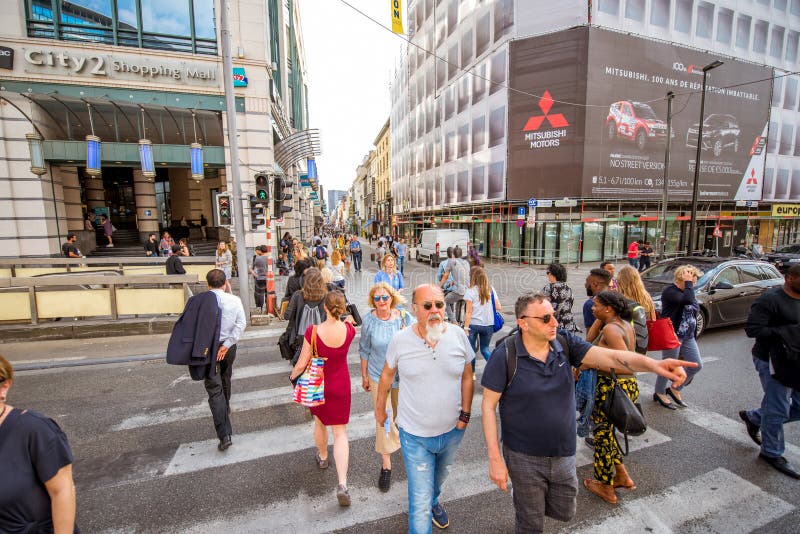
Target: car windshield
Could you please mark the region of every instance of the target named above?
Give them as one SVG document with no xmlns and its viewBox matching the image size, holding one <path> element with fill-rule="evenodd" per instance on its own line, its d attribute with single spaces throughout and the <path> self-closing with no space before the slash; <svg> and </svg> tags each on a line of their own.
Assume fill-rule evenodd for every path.
<svg viewBox="0 0 800 534">
<path fill-rule="evenodd" d="M 652 109 L 649 105 L 637 103 L 632 103 L 636 116 L 643 119 L 654 120 L 658 120 Z"/>
<path fill-rule="evenodd" d="M 777 250 L 778 253 L 799 253 L 800 251 L 800 245 L 796 244 L 792 244 L 794 245 L 787 245 L 782 247 Z"/>
<path fill-rule="evenodd" d="M 716 269 L 717 265 L 694 263 L 688 260 L 675 260 L 673 261 L 661 263 L 645 271 L 641 276 L 644 281 L 665 284 L 673 283 L 675 270 L 682 265 L 693 265 L 705 274 L 698 280 L 696 287 L 701 287 L 711 278 L 712 274 Z"/>
</svg>

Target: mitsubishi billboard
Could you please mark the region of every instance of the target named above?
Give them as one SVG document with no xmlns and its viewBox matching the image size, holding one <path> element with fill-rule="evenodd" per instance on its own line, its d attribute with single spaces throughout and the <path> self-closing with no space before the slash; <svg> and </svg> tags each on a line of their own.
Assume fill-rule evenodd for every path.
<svg viewBox="0 0 800 534">
<path fill-rule="evenodd" d="M 563 72 L 563 62 L 572 62 L 575 75 L 571 85 L 579 89 L 582 84 L 579 76 L 585 68 L 585 98 L 576 100 L 553 95 L 552 82 L 570 83 L 541 70 L 536 83 L 516 89 L 545 97 L 509 120 L 509 198 L 525 198 L 525 170 L 512 165 L 521 161 L 540 159 L 547 168 L 548 162 L 573 157 L 573 164 L 547 170 L 553 198 L 573 195 L 578 183 L 581 196 L 588 198 L 659 199 L 662 195 L 668 130 L 666 94 L 674 92 L 668 189 L 670 200 L 687 200 L 691 197 L 699 127 L 703 67 L 718 59 L 724 63 L 708 73 L 700 164 L 700 201 L 759 200 L 761 196 L 770 102 L 772 69 L 699 51 L 601 29 L 582 27 L 559 33 L 565 42 L 573 42 L 572 34 L 588 35 L 587 53 L 551 62 L 555 72 Z M 512 43 L 512 58 L 535 58 L 553 47 L 547 36 Z M 582 136 L 546 119 L 555 113 L 584 117 Z M 564 140 L 571 146 L 570 139 L 582 138 L 581 171 L 576 175 L 574 150 L 560 148 Z M 529 124 L 537 109 L 546 117 L 541 124 Z M 511 93 L 511 101 L 523 99 L 522 95 Z M 512 62 L 512 88 L 516 65 Z M 542 102 L 546 104 L 548 113 L 543 113 Z M 550 107 L 548 93 L 554 101 Z M 518 109 L 512 102 L 510 110 Z"/>
</svg>

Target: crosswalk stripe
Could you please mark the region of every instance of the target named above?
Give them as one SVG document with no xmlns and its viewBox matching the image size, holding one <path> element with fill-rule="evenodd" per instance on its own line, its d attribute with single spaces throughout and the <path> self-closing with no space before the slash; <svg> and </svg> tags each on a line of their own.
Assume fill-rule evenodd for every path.
<svg viewBox="0 0 800 534">
<path fill-rule="evenodd" d="M 313 444 L 312 436 L 313 422 L 281 427 L 260 431 L 234 435 L 234 445 L 223 453 L 216 450 L 217 440 L 207 440 L 181 444 L 173 456 L 163 474 L 165 476 L 195 472 L 203 470 L 311 448 Z M 370 411 L 351 415 L 347 430 L 349 441 L 371 437 L 375 431 L 374 412 Z M 473 398 L 472 413 L 475 417 L 480 416 L 480 405 L 483 395 L 477 394 Z"/>
<path fill-rule="evenodd" d="M 792 511 L 794 506 L 764 491 L 757 486 L 723 468 L 717 469 L 670 487 L 659 493 L 625 502 L 620 500 L 620 508 L 610 517 L 600 522 L 569 530 L 576 534 L 591 534 L 599 532 L 647 532 L 660 533 L 683 532 L 751 532 Z"/>
<path fill-rule="evenodd" d="M 395 483 L 387 494 L 380 493 L 373 487 L 350 487 L 351 500 L 355 504 L 345 512 L 338 505 L 332 493 L 313 498 L 302 493 L 290 500 L 279 502 L 272 502 L 268 505 L 231 518 L 189 526 L 183 532 L 196 533 L 229 531 L 242 533 L 255 532 L 299 532 L 320 533 L 349 528 L 362 523 L 388 518 L 407 511 L 407 484 Z M 481 494 L 497 489 L 488 477 L 488 464 L 485 460 L 466 462 L 456 461 L 443 488 L 442 500 L 446 502 Z M 670 438 L 649 428 L 646 437 L 634 438 L 631 442 L 631 450 L 635 451 L 668 442 Z M 580 440 L 575 461 L 579 467 L 593 463 L 592 451 Z M 310 438 L 304 437 L 302 446 L 308 444 Z M 477 396 L 473 405 L 473 414 L 478 400 Z M 349 426 L 348 435 L 352 438 Z"/>
<path fill-rule="evenodd" d="M 742 421 L 729 418 L 719 413 L 694 406 L 669 412 L 685 418 L 689 422 L 703 429 L 713 433 L 721 437 L 752 449 L 757 447 L 746 433 L 745 427 Z M 800 464 L 800 447 L 786 442 L 784 455 L 791 464 Z M 651 384 L 640 381 L 640 393 L 644 396 L 651 397 L 654 390 Z"/>
</svg>

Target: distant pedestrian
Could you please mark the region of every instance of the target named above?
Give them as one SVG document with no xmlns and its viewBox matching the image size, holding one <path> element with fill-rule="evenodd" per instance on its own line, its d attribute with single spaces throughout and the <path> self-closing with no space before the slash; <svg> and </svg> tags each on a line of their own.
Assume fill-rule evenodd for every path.
<svg viewBox="0 0 800 534">
<path fill-rule="evenodd" d="M 386 351 L 394 334 L 416 322 L 415 318 L 408 312 L 397 307 L 405 303 L 405 299 L 388 284 L 380 281 L 369 290 L 368 305 L 372 309 L 363 319 L 359 349 L 361 365 L 362 388 L 371 394 L 374 407 L 377 403 L 378 395 L 378 383 L 386 361 Z M 399 382 L 396 378 L 391 385 L 391 405 L 386 407 L 388 421 L 381 425 L 376 422 L 376 438 L 375 451 L 381 455 L 382 463 L 378 481 L 379 491 L 386 492 L 390 490 L 392 469 L 391 454 L 400 448 L 399 432 L 395 423 L 398 404 Z"/>
<path fill-rule="evenodd" d="M 230 281 L 232 276 L 232 255 L 225 242 L 224 241 L 220 241 L 217 248 L 215 262 L 216 268 L 222 270 L 226 278 L 226 282 L 225 291 L 231 293 Z"/>
<path fill-rule="evenodd" d="M 449 516 L 439 499 L 443 484 L 455 460 L 456 453 L 470 419 L 474 385 L 470 363 L 475 358 L 466 335 L 461 329 L 444 321 L 444 297 L 440 288 L 432 285 L 417 286 L 412 295 L 412 307 L 418 323 L 394 335 L 387 349 L 386 360 L 378 386 L 378 398 L 375 408 L 375 417 L 378 424 L 383 425 L 387 418 L 386 401 L 396 374 L 401 376 L 397 420 L 408 483 L 408 516 L 409 532 L 416 534 L 423 534 L 432 532 L 432 521 L 439 529 L 449 526 Z"/>
<path fill-rule="evenodd" d="M 250 273 L 253 277 L 254 281 L 254 298 L 256 307 L 263 310 L 265 304 L 267 277 L 268 263 L 267 248 L 265 244 L 255 248 L 255 254 L 253 258 Z"/>
<path fill-rule="evenodd" d="M 95 216 L 94 212 L 89 211 L 85 216 L 84 221 L 84 230 L 89 231 L 95 231 Z"/>
<path fill-rule="evenodd" d="M 187 274 L 180 258 L 182 255 L 180 245 L 173 245 L 171 250 L 172 254 L 166 261 L 165 266 L 167 275 L 180 275 Z"/>
<path fill-rule="evenodd" d="M 615 267 L 613 262 L 607 260 L 600 263 L 600 268 L 605 270 L 609 272 L 611 276 L 609 284 L 609 289 L 613 291 L 617 289 L 617 283 L 615 277 Z M 588 329 L 589 325 L 586 325 Z"/>
<path fill-rule="evenodd" d="M 697 319 L 700 309 L 695 294 L 694 286 L 699 278 L 704 274 L 692 265 L 682 265 L 674 271 L 674 283 L 666 287 L 661 293 L 662 316 L 670 318 L 677 336 L 681 343 L 680 347 L 662 351 L 662 358 L 674 358 L 697 363 L 696 367 L 687 370 L 687 379 L 681 387 L 667 387 L 667 381 L 663 379 L 657 379 L 654 389 L 653 400 L 665 408 L 676 410 L 676 405 L 681 408 L 688 407 L 682 398 L 682 389 L 689 385 L 695 376 L 702 368 L 702 361 L 698 345 L 696 341 Z"/>
<path fill-rule="evenodd" d="M 169 232 L 165 231 L 162 235 L 162 237 L 159 243 L 159 247 L 162 256 L 168 257 L 168 256 L 172 255 L 172 248 L 175 244 L 175 243 Z"/>
<path fill-rule="evenodd" d="M 15 380 L 12 365 L 0 355 L 0 471 L 2 478 L 0 485 L 0 532 L 70 533 L 79 531 L 75 525 L 76 499 L 72 468 L 74 459 L 66 435 L 55 421 L 35 411 L 16 408 L 7 402 L 9 392 Z"/>
<path fill-rule="evenodd" d="M 202 238 L 205 240 L 207 237 L 206 231 L 208 223 L 208 221 L 204 214 L 200 213 L 200 225 Z"/>
<path fill-rule="evenodd" d="M 355 236 L 353 236 L 349 244 L 349 251 L 353 260 L 355 272 L 361 272 L 362 264 L 363 253 L 358 238 Z"/>
<path fill-rule="evenodd" d="M 603 291 L 610 289 L 611 273 L 604 269 L 595 268 L 591 270 L 585 281 L 586 295 L 592 297 Z M 592 311 L 593 303 L 590 297 L 584 304 L 582 311 L 586 333 L 586 341 L 593 342 L 596 336 L 590 334 L 596 319 Z M 599 331 L 599 324 L 596 330 Z"/>
<path fill-rule="evenodd" d="M 463 323 L 465 332 L 468 336 L 471 348 L 482 355 L 486 362 L 491 355 L 490 344 L 494 331 L 494 307 L 498 312 L 502 310 L 499 299 L 494 288 L 490 284 L 485 270 L 479 266 L 471 267 L 469 287 L 463 296 L 466 306 Z M 475 369 L 473 360 L 472 368 Z"/>
<path fill-rule="evenodd" d="M 398 243 L 396 241 L 394 246 L 397 257 L 397 261 L 400 273 L 404 276 L 404 266 L 406 259 L 407 249 L 407 245 L 405 244 L 405 240 L 401 238 Z"/>
<path fill-rule="evenodd" d="M 330 268 L 333 274 L 333 283 L 343 290 L 345 290 L 344 264 L 341 260 L 341 256 L 338 249 L 333 251 L 331 256 L 329 268 Z"/>
<path fill-rule="evenodd" d="M 186 238 L 181 238 L 178 243 L 180 247 L 182 256 L 187 257 L 194 256 L 194 250 L 192 246 L 191 246 Z"/>
<path fill-rule="evenodd" d="M 69 258 L 79 258 L 83 257 L 76 245 L 77 241 L 77 235 L 71 232 L 67 237 L 66 242 L 62 246 L 62 256 Z"/>
<path fill-rule="evenodd" d="M 397 291 L 401 291 L 404 287 L 404 278 L 402 274 L 398 272 L 395 258 L 392 254 L 388 254 L 384 255 L 380 264 L 380 269 L 373 278 L 373 283 L 385 282 L 392 286 Z"/>
<path fill-rule="evenodd" d="M 387 252 L 383 241 L 379 241 L 375 253 L 375 260 L 379 267 L 382 265 L 382 261 L 384 256 Z"/>
<path fill-rule="evenodd" d="M 645 270 L 651 266 L 651 259 L 654 253 L 654 251 L 649 241 L 644 243 L 644 244 L 640 252 L 640 261 L 639 270 L 640 272 Z"/>
<path fill-rule="evenodd" d="M 572 310 L 574 302 L 574 295 L 572 290 L 567 284 L 567 269 L 561 264 L 556 262 L 549 265 L 546 272 L 549 283 L 542 289 L 542 293 L 546 295 L 554 307 L 556 318 L 561 328 L 571 332 L 576 332 L 580 330 L 575 322 Z"/>
<path fill-rule="evenodd" d="M 148 241 L 144 245 L 145 252 L 147 257 L 159 257 L 159 245 L 157 235 L 154 233 L 150 233 L 148 237 Z"/>
<path fill-rule="evenodd" d="M 112 235 L 116 229 L 106 215 L 101 214 L 100 218 L 100 222 L 103 229 L 104 235 L 108 242 L 105 248 L 110 248 L 114 247 Z"/>
<path fill-rule="evenodd" d="M 784 455 L 785 447 L 783 426 L 787 423 L 800 420 L 800 341 L 800 264 L 795 264 L 786 272 L 783 286 L 771 289 L 761 295 L 752 306 L 745 327 L 746 335 L 756 340 L 752 352 L 754 365 L 759 376 L 764 394 L 760 408 L 738 412 L 747 427 L 748 433 L 755 443 L 761 446 L 760 458 L 782 473 L 796 479 L 800 478 L 798 468 L 789 464 Z"/>
<path fill-rule="evenodd" d="M 462 300 L 466 291 L 469 286 L 469 265 L 467 261 L 462 258 L 462 251 L 460 247 L 456 246 L 453 250 L 453 258 L 448 259 L 446 269 L 439 286 L 443 288 L 446 284 L 448 279 L 452 276 L 453 285 L 450 291 L 445 298 L 447 305 L 447 317 L 450 322 L 455 322 L 456 318 L 455 307 L 458 301 Z"/>
<path fill-rule="evenodd" d="M 634 240 L 628 247 L 627 256 L 629 265 L 635 268 L 639 269 L 639 257 L 640 259 L 639 242 Z"/>
<path fill-rule="evenodd" d="M 323 298 L 326 318 L 320 325 L 309 325 L 303 335 L 302 350 L 289 378 L 294 382 L 300 377 L 313 355 L 325 358 L 324 369 L 325 386 L 324 391 L 324 404 L 310 408 L 311 413 L 314 417 L 314 440 L 317 448 L 316 459 L 317 466 L 321 469 L 326 469 L 329 465 L 328 452 L 328 426 L 332 430 L 334 442 L 333 451 L 338 480 L 337 499 L 341 506 L 351 506 L 351 500 L 347 484 L 347 475 L 349 460 L 349 445 L 346 428 L 350 418 L 351 402 L 351 385 L 347 362 L 347 354 L 351 343 L 355 335 L 355 328 L 348 322 L 343 322 L 340 317 L 346 312 L 346 300 L 340 291 L 331 291 Z"/>
</svg>

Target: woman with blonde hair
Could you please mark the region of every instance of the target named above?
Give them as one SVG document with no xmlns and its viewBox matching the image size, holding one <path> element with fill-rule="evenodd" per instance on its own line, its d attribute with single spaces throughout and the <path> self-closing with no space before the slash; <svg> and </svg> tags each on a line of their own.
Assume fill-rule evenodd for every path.
<svg viewBox="0 0 800 534">
<path fill-rule="evenodd" d="M 334 442 L 333 447 L 338 483 L 336 496 L 340 506 L 350 506 L 351 501 L 347 485 L 347 475 L 349 460 L 349 446 L 346 429 L 350 417 L 351 401 L 351 385 L 347 362 L 347 354 L 351 343 L 355 335 L 355 329 L 351 324 L 340 320 L 346 309 L 346 302 L 343 294 L 338 291 L 331 291 L 324 296 L 323 305 L 326 316 L 324 321 L 318 325 L 309 325 L 303 334 L 303 341 L 300 356 L 293 369 L 289 379 L 294 383 L 304 371 L 313 353 L 325 359 L 324 368 L 325 387 L 324 392 L 324 404 L 310 408 L 311 413 L 314 417 L 314 439 L 317 450 L 315 458 L 319 469 L 325 469 L 329 466 L 328 451 L 328 426 L 332 430 Z M 306 279 L 311 274 L 307 270 Z"/>
<path fill-rule="evenodd" d="M 393 334 L 416 322 L 411 314 L 398 308 L 406 301 L 392 286 L 385 282 L 379 282 L 370 289 L 367 303 L 372 310 L 363 319 L 359 349 L 361 360 L 362 389 L 371 393 L 373 405 L 378 403 L 378 384 L 385 362 L 386 351 Z M 384 425 L 376 424 L 376 438 L 375 451 L 381 455 L 382 463 L 377 485 L 382 492 L 389 491 L 391 483 L 391 454 L 400 448 L 399 433 L 394 421 L 397 413 L 399 382 L 395 379 L 389 396 L 392 403 L 387 403 L 387 421 Z"/>
<path fill-rule="evenodd" d="M 501 306 L 494 288 L 489 284 L 488 277 L 483 267 L 475 266 L 470 269 L 469 287 L 463 296 L 466 306 L 464 321 L 464 329 L 468 336 L 470 345 L 475 350 L 477 346 L 486 361 L 491 357 L 490 341 L 494 331 L 494 314 L 493 305 L 501 312 Z M 474 371 L 474 359 L 472 363 Z"/>
<path fill-rule="evenodd" d="M 329 267 L 333 273 L 333 283 L 343 290 L 345 289 L 344 267 L 339 250 L 334 250 L 331 256 Z"/>
<path fill-rule="evenodd" d="M 691 383 L 694 377 L 702 368 L 702 360 L 696 340 L 697 316 L 700 311 L 699 305 L 695 297 L 694 286 L 699 278 L 703 275 L 702 271 L 691 265 L 681 265 L 674 271 L 674 283 L 664 289 L 661 296 L 662 308 L 662 316 L 670 318 L 677 336 L 681 343 L 680 347 L 662 351 L 662 359 L 673 358 L 697 363 L 697 367 L 686 367 L 687 378 L 681 386 L 676 388 L 669 387 L 665 379 L 657 378 L 654 389 L 653 400 L 667 409 L 675 410 L 677 406 L 683 408 L 688 407 L 681 397 L 681 390 Z"/>
<path fill-rule="evenodd" d="M 397 269 L 397 263 L 394 255 L 387 253 L 385 253 L 380 261 L 381 269 L 374 277 L 373 283 L 384 282 L 393 287 L 397 291 L 404 289 L 404 277 Z"/>
<path fill-rule="evenodd" d="M 232 254 L 228 247 L 226 242 L 220 240 L 216 252 L 216 260 L 215 262 L 216 268 L 220 269 L 225 273 L 226 283 L 223 289 L 228 293 L 232 292 L 230 284 L 230 280 L 232 275 Z"/>
<path fill-rule="evenodd" d="M 625 266 L 620 269 L 617 278 L 617 289 L 627 299 L 643 307 L 648 320 L 655 320 L 657 317 L 655 306 L 651 296 L 644 287 L 640 274 L 636 269 L 630 266 Z"/>
</svg>

